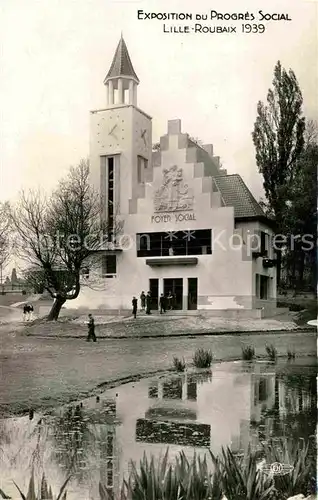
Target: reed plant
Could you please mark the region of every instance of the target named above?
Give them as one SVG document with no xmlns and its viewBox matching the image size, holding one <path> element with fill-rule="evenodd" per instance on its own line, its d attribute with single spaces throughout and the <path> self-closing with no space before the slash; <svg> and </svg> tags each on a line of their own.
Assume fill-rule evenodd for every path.
<svg viewBox="0 0 318 500">
<path fill-rule="evenodd" d="M 176 371 L 180 372 L 184 372 L 185 370 L 186 364 L 184 358 L 180 359 L 178 357 L 174 357 L 173 360 L 173 366 Z"/>
<path fill-rule="evenodd" d="M 255 357 L 255 348 L 249 345 L 247 346 L 243 346 L 242 349 L 242 359 L 248 361 L 250 361 L 254 359 Z"/>
<path fill-rule="evenodd" d="M 211 350 L 206 350 L 202 348 L 200 348 L 195 351 L 193 358 L 193 362 L 195 367 L 198 368 L 210 368 L 213 359 L 213 355 Z"/>
<path fill-rule="evenodd" d="M 15 485 L 19 492 L 20 496 L 22 500 L 67 500 L 67 496 L 66 487 L 71 477 L 72 476 L 68 476 L 64 482 L 57 496 L 53 497 L 52 488 L 48 485 L 44 474 L 42 475 L 41 484 L 38 493 L 36 493 L 35 483 L 34 478 L 34 473 L 32 470 L 31 476 L 29 482 L 28 490 L 27 494 L 24 494 L 18 485 L 14 482 Z M 11 498 L 7 496 L 3 496 L 3 498 Z"/>
<path fill-rule="evenodd" d="M 287 356 L 288 360 L 295 359 L 296 355 L 295 356 L 295 351 L 290 349 L 288 349 L 287 352 Z"/>
<path fill-rule="evenodd" d="M 310 447 L 310 443 L 303 440 L 295 441 L 288 439 L 282 438 L 270 443 L 264 448 L 266 463 L 272 464 L 275 463 L 284 464 L 290 467 L 290 473 L 282 475 L 278 474 L 273 476 L 273 480 L 275 489 L 279 494 L 279 498 L 287 498 L 301 493 L 307 496 L 308 495 L 316 493 L 316 455 Z"/>
<path fill-rule="evenodd" d="M 217 473 L 212 474 L 206 456 L 202 459 L 196 455 L 189 461 L 184 452 L 180 452 L 173 465 L 169 462 L 168 449 L 162 460 L 156 463 L 153 457 L 149 460 L 145 454 L 141 461 L 138 470 L 133 462 L 131 473 L 128 480 L 124 481 L 121 490 L 119 497 L 122 500 L 209 500 L 221 500 L 223 495 L 221 485 Z M 111 493 L 107 491 L 106 487 L 100 484 L 99 490 L 101 500 L 115 500 Z"/>
<path fill-rule="evenodd" d="M 130 475 L 123 482 L 118 496 L 109 488 L 100 483 L 99 488 L 100 500 L 219 500 L 225 499 L 230 500 L 286 500 L 291 496 L 303 494 L 307 495 L 315 493 L 315 485 L 316 473 L 315 460 L 316 454 L 309 448 L 309 444 L 302 445 L 285 439 L 275 440 L 265 445 L 261 454 L 267 470 L 264 470 L 260 463 L 260 452 L 254 452 L 250 446 L 245 455 L 237 456 L 229 448 L 223 449 L 220 455 L 216 456 L 210 450 L 203 458 L 195 454 L 190 460 L 182 451 L 173 461 L 169 461 L 169 450 L 167 449 L 163 457 L 157 459 L 144 455 L 138 466 L 132 462 Z M 28 492 L 25 496 L 17 485 L 22 500 L 66 500 L 66 486 L 70 478 L 65 481 L 57 497 L 54 497 L 43 476 L 39 493 L 35 495 L 34 478 L 32 471 Z M 283 475 L 273 474 L 268 473 L 269 466 L 274 463 L 283 464 L 289 467 L 289 471 Z M 0 498 L 9 498 L 0 489 Z"/>
<path fill-rule="evenodd" d="M 278 356 L 277 350 L 274 346 L 273 344 L 269 344 L 271 345 L 266 345 L 265 350 L 266 348 L 267 357 L 268 357 L 270 361 L 276 362 L 277 360 L 277 354 Z"/>
</svg>

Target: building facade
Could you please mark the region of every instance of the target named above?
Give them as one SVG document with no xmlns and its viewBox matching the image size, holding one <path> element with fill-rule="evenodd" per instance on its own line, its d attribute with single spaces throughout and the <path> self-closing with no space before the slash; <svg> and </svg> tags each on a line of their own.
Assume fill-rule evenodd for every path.
<svg viewBox="0 0 318 500">
<path fill-rule="evenodd" d="M 98 274 L 99 287 L 83 288 L 82 294 L 87 294 L 86 304 L 109 310 L 130 310 L 133 296 L 139 297 L 141 291 L 151 292 L 152 309 L 158 309 L 158 300 L 161 294 L 172 297 L 170 306 L 177 310 L 189 311 L 204 310 L 212 312 L 223 311 L 258 316 L 276 306 L 276 272 L 274 256 L 271 247 L 272 225 L 239 175 L 229 175 L 220 165 L 219 157 L 215 155 L 211 144 L 201 146 L 182 131 L 180 120 L 170 120 L 165 134 L 153 151 L 152 136 L 152 118 L 137 106 L 137 89 L 139 81 L 131 62 L 125 42 L 121 36 L 109 71 L 104 81 L 108 101 L 105 108 L 91 112 L 90 136 L 90 156 L 91 182 L 100 193 L 103 204 L 102 216 L 111 229 L 113 243 L 101 247 Z"/>
</svg>

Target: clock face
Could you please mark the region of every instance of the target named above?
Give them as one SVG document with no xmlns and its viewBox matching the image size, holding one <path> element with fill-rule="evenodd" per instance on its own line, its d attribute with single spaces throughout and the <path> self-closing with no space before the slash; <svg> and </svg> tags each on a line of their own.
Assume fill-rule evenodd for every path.
<svg viewBox="0 0 318 500">
<path fill-rule="evenodd" d="M 107 121 L 106 136 L 106 143 L 110 147 L 119 147 L 125 139 L 125 120 L 119 115 L 112 113 Z"/>
<path fill-rule="evenodd" d="M 135 131 L 136 137 L 136 142 L 140 151 L 146 152 L 148 149 L 149 143 L 149 139 L 150 141 L 148 130 L 142 125 L 138 123 L 137 122 Z"/>
</svg>

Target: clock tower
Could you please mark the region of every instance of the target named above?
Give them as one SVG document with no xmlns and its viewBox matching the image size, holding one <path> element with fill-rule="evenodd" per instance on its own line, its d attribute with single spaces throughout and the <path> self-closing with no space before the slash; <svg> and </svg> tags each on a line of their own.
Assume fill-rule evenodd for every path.
<svg viewBox="0 0 318 500">
<path fill-rule="evenodd" d="M 104 208 L 104 217 L 110 221 L 118 214 L 123 222 L 136 204 L 136 200 L 144 195 L 145 187 L 145 180 L 151 177 L 152 127 L 151 117 L 137 107 L 137 89 L 139 81 L 132 64 L 125 41 L 121 35 L 109 70 L 104 80 L 104 84 L 106 88 L 106 108 L 98 110 L 91 111 L 90 134 L 90 158 L 91 180 L 95 188 L 100 192 Z"/>
</svg>

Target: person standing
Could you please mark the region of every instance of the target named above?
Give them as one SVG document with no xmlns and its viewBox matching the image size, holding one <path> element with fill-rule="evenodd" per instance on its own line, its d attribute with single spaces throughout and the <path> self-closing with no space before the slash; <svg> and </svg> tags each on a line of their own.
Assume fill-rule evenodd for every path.
<svg viewBox="0 0 318 500">
<path fill-rule="evenodd" d="M 151 313 L 151 296 L 150 292 L 148 292 L 146 298 L 146 314 L 150 315 Z"/>
<path fill-rule="evenodd" d="M 166 311 L 166 300 L 164 296 L 164 294 L 161 294 L 159 301 L 160 307 L 160 314 L 165 313 Z"/>
<path fill-rule="evenodd" d="M 134 295 L 133 297 L 132 302 L 132 313 L 135 319 L 136 319 L 137 311 L 137 299 Z"/>
<path fill-rule="evenodd" d="M 141 310 L 145 311 L 143 310 L 145 310 L 146 302 L 146 296 L 144 292 L 145 291 L 142 291 L 140 296 L 141 306 Z"/>
<path fill-rule="evenodd" d="M 89 314 L 88 317 L 88 334 L 87 339 L 88 343 L 92 338 L 93 342 L 96 342 L 95 327 L 95 323 L 92 314 Z"/>
<path fill-rule="evenodd" d="M 32 304 L 29 304 L 29 320 L 31 320 L 32 322 L 33 318 L 34 308 Z"/>
<path fill-rule="evenodd" d="M 29 310 L 29 308 L 27 304 L 25 304 L 23 308 L 23 320 L 26 321 L 28 320 Z"/>
<path fill-rule="evenodd" d="M 172 310 L 173 304 L 173 296 L 170 290 L 167 297 L 168 303 L 168 307 L 171 311 Z"/>
</svg>

